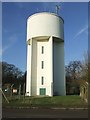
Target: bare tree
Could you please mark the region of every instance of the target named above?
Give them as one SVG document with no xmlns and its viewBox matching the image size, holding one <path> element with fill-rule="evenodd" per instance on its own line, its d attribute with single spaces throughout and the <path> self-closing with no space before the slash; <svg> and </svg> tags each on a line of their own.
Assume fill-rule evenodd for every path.
<svg viewBox="0 0 90 120">
<path fill-rule="evenodd" d="M 90 71 L 90 60 L 87 58 L 89 58 L 88 53 L 85 53 L 84 56 L 84 61 L 82 63 L 82 67 L 83 65 L 82 70 L 82 79 L 88 82 L 89 82 L 88 79 L 89 81 Z"/>
<path fill-rule="evenodd" d="M 67 93 L 73 93 L 71 94 L 75 93 L 73 94 L 79 94 L 79 90 L 80 86 L 79 87 L 79 82 L 78 82 L 81 78 L 82 65 L 80 61 L 72 61 L 65 67 L 66 71 L 66 87 Z"/>
<path fill-rule="evenodd" d="M 67 76 L 69 76 L 72 80 L 76 80 L 80 78 L 82 76 L 80 75 L 82 70 L 82 65 L 80 61 L 71 61 L 67 67 L 66 65 L 66 72 Z"/>
<path fill-rule="evenodd" d="M 14 83 L 15 83 L 19 84 L 21 77 L 22 79 L 23 73 L 19 68 L 18 68 L 14 65 L 13 64 L 9 64 L 5 62 L 2 62 L 2 84 L 9 83 L 13 84 Z"/>
</svg>

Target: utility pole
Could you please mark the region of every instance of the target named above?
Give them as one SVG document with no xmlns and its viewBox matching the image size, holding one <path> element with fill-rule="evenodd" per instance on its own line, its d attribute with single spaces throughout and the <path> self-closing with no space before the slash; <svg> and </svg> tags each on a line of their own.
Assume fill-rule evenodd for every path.
<svg viewBox="0 0 90 120">
<path fill-rule="evenodd" d="M 23 89 L 23 95 L 25 98 L 25 84 L 24 82 Z"/>
<path fill-rule="evenodd" d="M 12 84 L 11 87 L 11 98 L 12 96 L 12 92 L 13 88 L 12 90 L 14 84 Z"/>
</svg>

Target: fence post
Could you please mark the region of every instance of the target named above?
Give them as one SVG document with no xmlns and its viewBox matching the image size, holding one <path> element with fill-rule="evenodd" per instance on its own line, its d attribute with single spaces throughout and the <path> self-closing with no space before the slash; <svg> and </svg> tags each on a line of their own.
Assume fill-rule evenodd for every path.
<svg viewBox="0 0 90 120">
<path fill-rule="evenodd" d="M 19 100 L 21 96 L 21 83 L 19 86 Z"/>
</svg>

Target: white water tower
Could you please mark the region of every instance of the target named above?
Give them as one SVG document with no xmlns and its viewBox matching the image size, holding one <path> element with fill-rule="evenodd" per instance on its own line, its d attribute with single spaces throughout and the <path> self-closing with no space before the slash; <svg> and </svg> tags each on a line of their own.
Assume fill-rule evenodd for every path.
<svg viewBox="0 0 90 120">
<path fill-rule="evenodd" d="M 47 96 L 60 95 L 66 95 L 65 77 L 64 64 L 64 20 L 60 17 L 57 15 L 53 13 L 41 12 L 43 13 L 37 13 L 29 17 L 27 21 L 27 71 L 26 90 L 26 95 L 29 96 L 43 95 Z"/>
</svg>

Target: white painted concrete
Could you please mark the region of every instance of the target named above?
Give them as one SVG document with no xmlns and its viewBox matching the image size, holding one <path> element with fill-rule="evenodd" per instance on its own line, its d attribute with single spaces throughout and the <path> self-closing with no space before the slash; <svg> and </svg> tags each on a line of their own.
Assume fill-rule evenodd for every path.
<svg viewBox="0 0 90 120">
<path fill-rule="evenodd" d="M 31 69 L 31 45 L 28 45 L 27 48 L 27 70 L 26 83 L 26 94 L 27 96 L 31 96 L 31 71 L 30 73 Z"/>
<path fill-rule="evenodd" d="M 65 88 L 64 63 L 64 31 L 63 21 L 61 18 L 54 14 L 48 13 L 37 13 L 39 14 L 35 14 L 28 18 L 27 27 L 27 44 L 28 48 L 27 55 L 27 74 L 26 91 L 26 95 L 29 96 L 33 96 L 40 95 L 40 88 L 45 88 L 46 90 L 46 94 L 44 95 L 53 96 L 53 94 L 58 95 L 65 95 Z M 44 49 L 44 53 L 42 55 L 42 45 Z M 42 60 L 44 63 L 44 67 L 42 70 Z M 44 79 L 44 83 L 42 86 L 42 76 Z"/>
<path fill-rule="evenodd" d="M 53 79 L 52 76 L 53 78 L 52 65 L 53 67 L 52 59 L 53 61 L 52 57 L 53 53 L 52 55 L 52 38 L 51 36 L 48 40 L 38 41 L 37 44 L 38 48 L 37 46 L 37 57 L 38 55 L 37 60 L 37 69 L 38 67 L 37 74 L 37 95 L 39 95 L 39 89 L 42 88 L 46 88 L 46 95 L 52 96 L 51 85 Z M 41 79 L 42 75 L 44 78 L 44 85 L 41 84 Z M 44 69 L 41 68 L 41 64 L 43 60 L 44 62 Z M 44 54 L 41 53 L 41 49 L 43 45 L 44 49 Z M 49 53 L 51 54 L 48 54 Z"/>
<path fill-rule="evenodd" d="M 62 19 L 56 15 L 51 13 L 38 13 L 36 14 L 35 14 L 29 17 L 27 23 L 27 32 L 29 32 L 29 34 L 27 34 L 27 40 L 35 37 L 44 36 L 52 36 L 57 37 L 63 39 L 64 39 L 64 33 L 63 35 L 64 28 L 63 23 L 63 19 Z"/>
<path fill-rule="evenodd" d="M 58 39 L 58 42 L 55 37 L 54 39 L 53 50 L 53 69 L 54 67 L 53 74 L 54 72 L 53 77 L 54 92 L 55 95 L 64 95 L 66 94 L 65 90 L 66 92 L 65 87 L 65 77 L 64 72 L 65 74 L 64 67 L 64 44 L 61 40 L 61 43 Z"/>
</svg>

